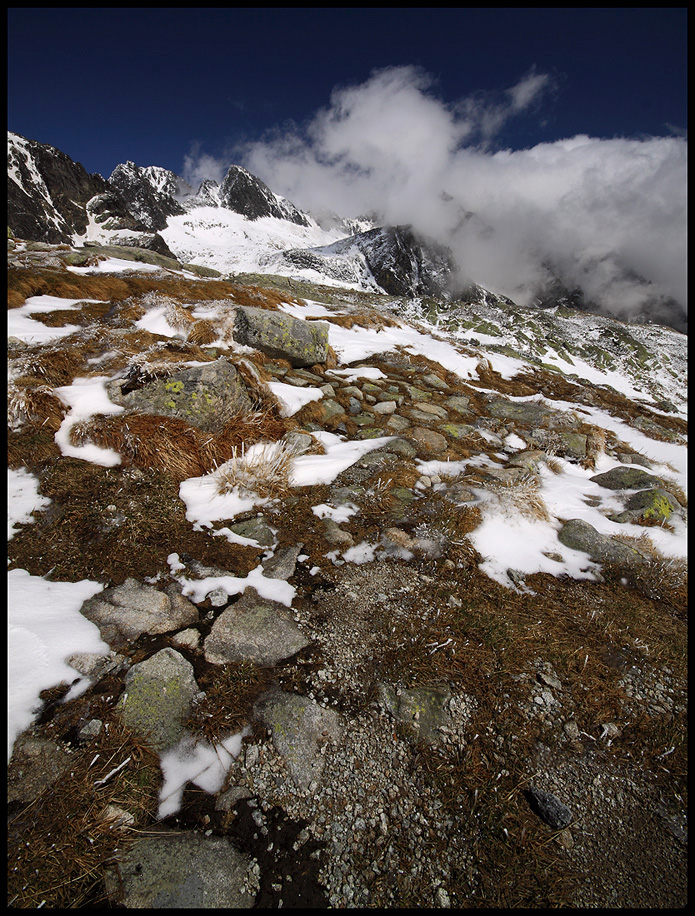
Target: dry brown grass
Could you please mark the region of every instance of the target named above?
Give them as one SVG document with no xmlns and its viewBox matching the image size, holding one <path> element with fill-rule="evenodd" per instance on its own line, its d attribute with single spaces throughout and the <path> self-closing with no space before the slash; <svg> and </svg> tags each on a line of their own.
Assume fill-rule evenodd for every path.
<svg viewBox="0 0 695 916">
<path fill-rule="evenodd" d="M 199 346 L 204 346 L 210 344 L 218 338 L 218 334 L 213 324 L 208 319 L 194 320 L 189 330 L 187 340 Z"/>
<path fill-rule="evenodd" d="M 12 427 L 19 427 L 28 423 L 33 425 L 45 428 L 54 434 L 60 426 L 65 415 L 66 408 L 48 385 L 44 384 L 38 379 L 29 378 L 24 380 L 24 384 L 11 384 L 8 388 L 8 421 Z"/>
<path fill-rule="evenodd" d="M 386 327 L 401 327 L 400 322 L 387 315 L 374 311 L 367 311 L 354 314 L 342 315 L 327 315 L 315 320 L 324 320 L 341 327 L 348 329 L 355 327 L 380 330 Z"/>
<path fill-rule="evenodd" d="M 96 299 L 104 301 L 124 301 L 129 298 L 151 293 L 186 301 L 205 301 L 231 298 L 240 304 L 253 305 L 257 307 L 275 308 L 282 302 L 297 302 L 293 297 L 271 290 L 242 287 L 225 280 L 193 280 L 169 276 L 146 275 L 134 273 L 122 276 L 77 274 L 62 270 L 40 269 L 25 269 L 10 266 L 8 270 L 8 308 L 20 307 L 29 297 L 40 295 L 52 295 L 62 298 L 85 299 Z"/>
<path fill-rule="evenodd" d="M 239 285 L 233 287 L 232 297 L 235 303 L 239 305 L 275 310 L 282 304 L 288 303 L 297 305 L 301 305 L 300 301 L 288 293 L 269 288 Z"/>
<path fill-rule="evenodd" d="M 11 814 L 8 823 L 8 906 L 23 908 L 75 908 L 104 902 L 103 881 L 105 869 L 136 836 L 139 828 L 152 822 L 156 811 L 161 780 L 158 755 L 150 750 L 116 721 L 111 721 L 88 747 L 76 752 L 70 769 L 58 782 L 44 790 L 32 803 Z M 120 826 L 108 812 L 109 805 L 123 809 L 134 817 L 133 827 Z M 125 766 L 109 775 L 125 761 Z"/>
</svg>

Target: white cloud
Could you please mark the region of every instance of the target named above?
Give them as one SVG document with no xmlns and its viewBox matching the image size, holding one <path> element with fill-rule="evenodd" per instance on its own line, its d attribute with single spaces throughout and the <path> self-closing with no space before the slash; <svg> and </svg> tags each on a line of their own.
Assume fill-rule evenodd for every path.
<svg viewBox="0 0 695 916">
<path fill-rule="evenodd" d="M 214 180 L 220 185 L 230 164 L 201 152 L 199 144 L 193 144 L 189 153 L 184 158 L 182 178 L 196 191 L 204 180 Z"/>
<path fill-rule="evenodd" d="M 641 307 L 650 293 L 672 296 L 686 308 L 686 140 L 674 136 L 639 139 L 598 139 L 582 135 L 525 149 L 492 151 L 491 142 L 512 119 L 537 115 L 556 82 L 550 75 L 532 71 L 501 93 L 475 93 L 450 105 L 437 96 L 434 81 L 420 69 L 403 66 L 376 71 L 362 84 L 334 89 L 329 104 L 304 126 L 277 131 L 239 150 L 244 165 L 276 191 L 306 210 L 330 209 L 349 217 L 375 212 L 383 223 L 407 224 L 451 248 L 467 277 L 523 304 L 552 267 L 568 284 L 577 283 L 610 311 L 622 315 Z M 472 211 L 476 219 L 464 219 Z"/>
</svg>

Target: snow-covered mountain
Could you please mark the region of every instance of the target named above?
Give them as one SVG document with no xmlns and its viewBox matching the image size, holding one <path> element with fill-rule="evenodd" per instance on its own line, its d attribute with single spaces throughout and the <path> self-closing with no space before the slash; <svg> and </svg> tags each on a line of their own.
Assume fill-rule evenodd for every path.
<svg viewBox="0 0 695 916">
<path fill-rule="evenodd" d="M 409 297 L 431 295 L 449 299 L 509 301 L 501 290 L 482 289 L 476 282 L 475 265 L 458 265 L 449 249 L 415 234 L 410 226 L 378 226 L 372 219 L 346 220 L 335 214 L 307 214 L 241 166 L 231 164 L 221 184 L 206 179 L 196 190 L 174 172 L 155 166 L 141 167 L 132 162 L 117 165 L 108 180 L 99 175 L 89 175 L 81 165 L 53 147 L 8 132 L 8 225 L 17 237 L 48 242 L 120 244 L 152 249 L 180 261 L 228 273 L 270 273 L 309 281 Z M 532 291 L 530 299 L 539 309 L 560 306 L 595 312 L 606 312 L 601 303 L 592 301 L 577 284 L 563 282 L 561 269 L 548 264 L 548 283 Z M 686 316 L 677 301 L 656 297 L 632 321 L 663 323 L 685 332 Z M 465 212 L 462 217 L 475 233 L 482 231 L 476 214 Z M 492 227 L 482 227 L 485 234 L 495 236 Z"/>
</svg>

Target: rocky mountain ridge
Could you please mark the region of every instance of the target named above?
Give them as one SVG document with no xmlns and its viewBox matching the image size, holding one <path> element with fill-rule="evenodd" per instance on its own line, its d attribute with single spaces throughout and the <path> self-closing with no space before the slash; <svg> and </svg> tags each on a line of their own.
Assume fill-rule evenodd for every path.
<svg viewBox="0 0 695 916">
<path fill-rule="evenodd" d="M 221 184 L 206 179 L 197 190 L 171 171 L 154 166 L 140 167 L 131 161 L 117 166 L 107 180 L 98 175 L 88 175 L 81 165 L 54 148 L 8 132 L 8 226 L 18 237 L 51 243 L 96 242 L 142 247 L 184 261 L 185 241 L 178 232 L 166 231 L 168 243 L 160 235 L 185 215 L 188 232 L 205 239 L 210 221 L 209 208 L 233 212 L 252 223 L 269 218 L 291 227 L 285 238 L 259 239 L 269 250 L 258 262 L 263 271 L 411 297 L 426 294 L 458 301 L 480 295 L 481 288 L 475 281 L 475 266 L 456 264 L 450 250 L 413 232 L 412 226 L 377 227 L 366 220 L 344 220 L 339 217 L 315 217 L 298 209 L 293 203 L 274 193 L 265 183 L 240 166 L 230 165 Z M 602 303 L 591 301 L 579 286 L 563 281 L 559 268 L 547 267 L 552 279 L 534 291 L 534 304 L 539 308 L 567 307 L 603 313 Z M 677 301 L 654 295 L 632 321 L 663 323 L 684 332 L 687 328 L 687 316 Z M 205 241 L 199 243 L 207 257 L 194 250 L 192 260 L 224 271 L 249 269 L 242 266 L 233 267 L 234 252 L 212 264 Z M 470 222 L 473 232 L 494 236 L 493 228 L 481 225 L 475 214 L 463 212 L 462 223 Z M 312 245 L 297 245 L 297 229 L 311 229 Z M 487 297 L 510 302 L 506 296 L 482 290 Z M 316 244 L 325 225 L 324 242 Z M 595 270 L 602 269 L 598 258 Z"/>
<path fill-rule="evenodd" d="M 108 249 L 14 242 L 9 250 L 9 470 L 37 482 L 37 504 L 8 542 L 10 585 L 93 582 L 96 590 L 76 611 L 97 627 L 106 648 L 69 657 L 76 679 L 45 692 L 32 725 L 18 735 L 9 769 L 11 903 L 29 906 L 104 902 L 127 906 L 259 906 L 682 905 L 685 899 L 686 605 L 682 563 L 658 551 L 680 538 L 687 520 L 684 467 L 687 365 L 684 336 L 665 328 L 634 326 L 572 310 L 523 310 L 482 293 L 454 310 L 447 299 L 350 290 L 276 276 L 205 277 L 148 250 L 125 262 Z M 95 392 L 91 409 L 74 409 L 89 385 Z"/>
</svg>

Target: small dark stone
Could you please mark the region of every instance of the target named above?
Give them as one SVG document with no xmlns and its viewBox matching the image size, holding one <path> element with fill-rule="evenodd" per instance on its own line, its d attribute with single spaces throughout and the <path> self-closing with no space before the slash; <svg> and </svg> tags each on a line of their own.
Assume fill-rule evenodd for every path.
<svg viewBox="0 0 695 916">
<path fill-rule="evenodd" d="M 554 829 L 562 829 L 568 826 L 573 818 L 571 811 L 553 794 L 543 790 L 530 786 L 523 792 L 533 811 L 546 823 Z"/>
</svg>

